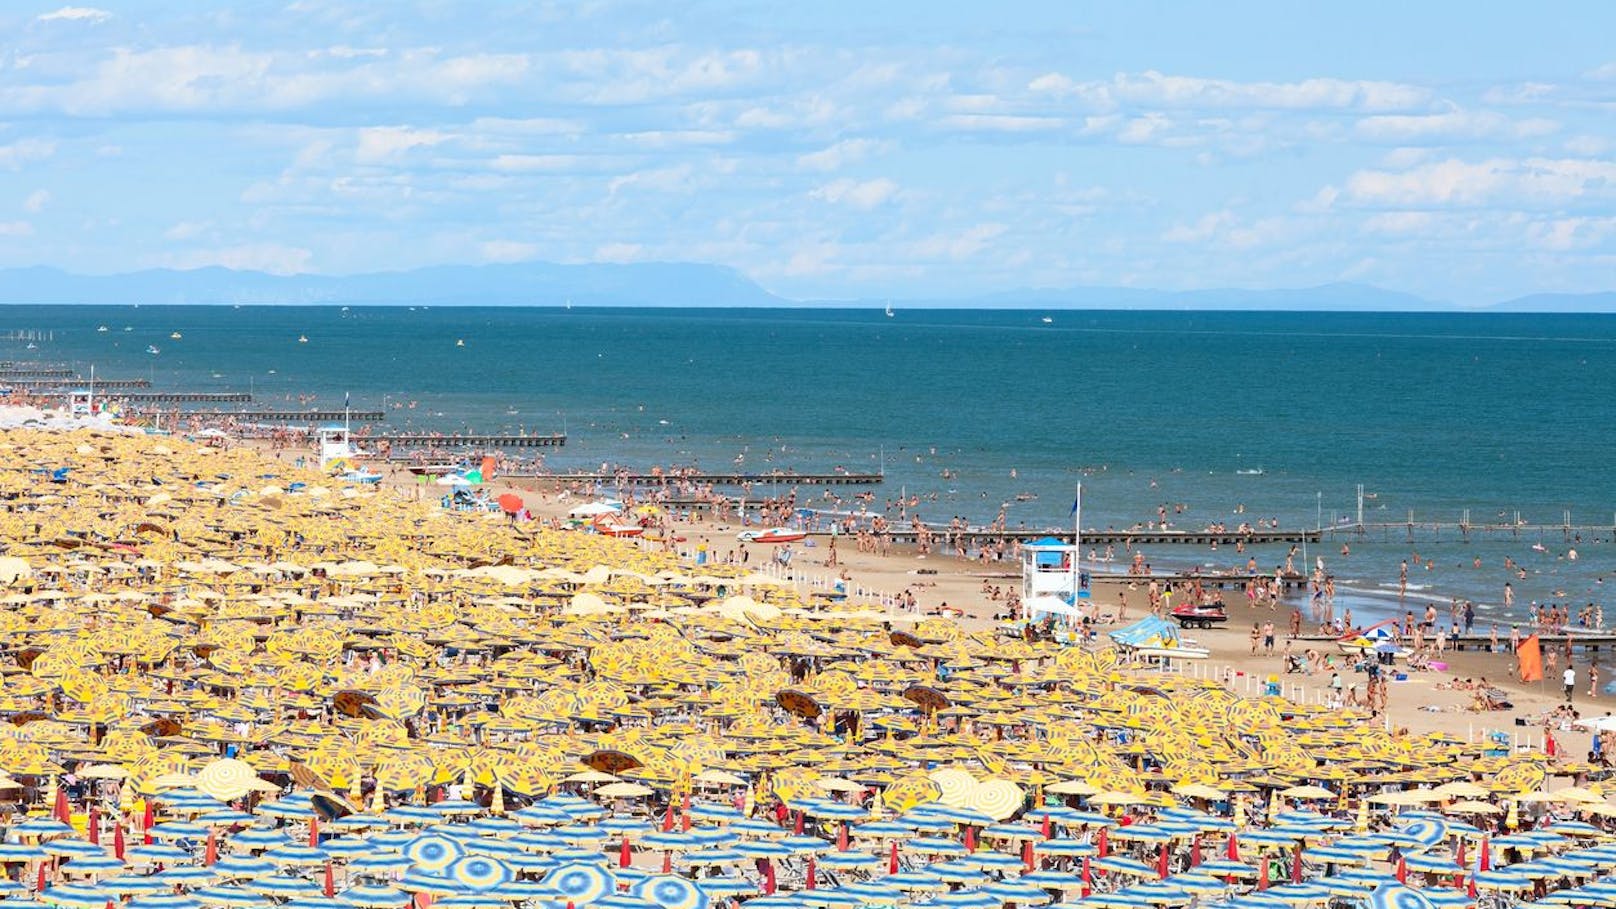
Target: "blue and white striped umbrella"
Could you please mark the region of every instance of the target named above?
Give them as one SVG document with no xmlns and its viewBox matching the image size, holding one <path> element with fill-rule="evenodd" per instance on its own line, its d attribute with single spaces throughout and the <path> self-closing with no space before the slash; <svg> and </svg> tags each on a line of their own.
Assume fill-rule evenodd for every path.
<svg viewBox="0 0 1616 909">
<path fill-rule="evenodd" d="M 741 864 L 749 858 L 738 850 L 724 848 L 722 849 L 700 849 L 682 853 L 677 859 L 680 863 L 693 867 L 730 865 Z"/>
<path fill-rule="evenodd" d="M 834 870 L 869 869 L 880 867 L 884 860 L 870 853 L 850 852 L 834 852 L 821 856 L 818 860 L 819 865 L 824 868 Z"/>
<path fill-rule="evenodd" d="M 346 866 L 350 872 L 374 875 L 386 875 L 403 871 L 413 866 L 412 862 L 400 853 L 386 850 L 378 850 L 369 854 L 356 857 L 348 861 Z"/>
<path fill-rule="evenodd" d="M 452 815 L 463 816 L 481 814 L 485 809 L 480 804 L 463 799 L 446 799 L 426 807 L 438 812 L 441 815 Z"/>
<path fill-rule="evenodd" d="M 1072 871 L 1040 870 L 1024 874 L 1015 880 L 1019 883 L 1045 889 L 1052 889 L 1062 891 L 1078 890 L 1086 886 L 1079 875 Z"/>
<path fill-rule="evenodd" d="M 1389 832 L 1393 836 L 1405 837 L 1427 849 L 1440 845 L 1449 835 L 1448 826 L 1444 821 L 1432 818 L 1418 818 L 1411 822 L 1400 826 Z"/>
<path fill-rule="evenodd" d="M 958 858 L 960 862 L 986 870 L 1004 872 L 1018 869 L 1023 866 L 1023 860 L 1019 857 L 1001 852 L 989 851 L 979 851 Z"/>
<path fill-rule="evenodd" d="M 126 860 L 138 863 L 161 863 L 170 864 L 190 861 L 193 857 L 190 852 L 171 845 L 163 844 L 142 845 L 131 846 L 126 850 L 125 855 Z"/>
<path fill-rule="evenodd" d="M 66 838 L 61 838 L 43 844 L 44 851 L 52 855 L 65 857 L 82 856 L 92 857 L 104 855 L 106 851 L 104 847 L 81 840 Z"/>
<path fill-rule="evenodd" d="M 651 832 L 656 828 L 643 819 L 631 817 L 607 817 L 598 822 L 597 826 L 611 837 L 616 838 L 626 835 L 633 839 Z M 747 820 L 735 822 L 747 824 L 758 823 L 774 833 L 782 832 L 780 828 L 765 821 L 756 821 Z"/>
<path fill-rule="evenodd" d="M 1158 871 L 1154 868 L 1136 860 L 1114 855 L 1092 860 L 1090 865 L 1091 869 L 1111 873 L 1145 877 L 1158 875 Z"/>
<path fill-rule="evenodd" d="M 882 880 L 846 884 L 836 889 L 841 892 L 853 894 L 866 903 L 879 904 L 895 904 L 907 899 L 907 894 L 902 890 Z"/>
<path fill-rule="evenodd" d="M 499 858 L 515 858 L 524 856 L 528 854 L 520 844 L 511 841 L 491 838 L 467 841 L 468 852 Z"/>
<path fill-rule="evenodd" d="M 454 839 L 436 834 L 426 834 L 417 837 L 405 844 L 401 851 L 416 867 L 428 872 L 438 873 L 466 854 L 467 850 L 461 843 Z"/>
<path fill-rule="evenodd" d="M 1298 831 L 1295 827 L 1288 830 L 1280 829 L 1264 829 L 1244 831 L 1240 835 L 1240 845 L 1255 845 L 1288 847 L 1293 845 L 1305 836 L 1305 831 Z"/>
<path fill-rule="evenodd" d="M 1477 872 L 1474 876 L 1475 886 L 1479 889 L 1493 889 L 1507 891 L 1515 891 L 1531 889 L 1534 885 L 1534 880 L 1531 876 L 1506 868 L 1496 868 L 1486 871 Z"/>
<path fill-rule="evenodd" d="M 206 887 L 194 890 L 191 896 L 208 906 L 219 906 L 228 909 L 258 909 L 269 904 L 265 899 L 245 888 L 230 886 L 221 886 L 217 887 Z"/>
<path fill-rule="evenodd" d="M 319 847 L 331 856 L 337 858 L 351 858 L 376 852 L 377 848 L 373 843 L 362 837 L 351 835 L 331 838 L 322 841 Z"/>
<path fill-rule="evenodd" d="M 603 898 L 594 904 L 595 909 L 656 909 L 655 904 L 627 893 L 614 893 Z M 749 902 L 748 906 L 756 905 Z"/>
<path fill-rule="evenodd" d="M 569 824 L 574 820 L 571 814 L 557 808 L 544 807 L 537 805 L 531 805 L 513 812 L 510 816 L 523 824 L 536 826 Z"/>
<path fill-rule="evenodd" d="M 1271 888 L 1264 894 L 1270 898 L 1280 900 L 1293 905 L 1326 902 L 1334 896 L 1328 888 L 1316 883 L 1304 882 L 1285 884 Z"/>
<path fill-rule="evenodd" d="M 243 884 L 244 889 L 257 893 L 282 899 L 292 899 L 323 895 L 322 889 L 308 879 L 278 875 L 273 875 L 252 880 Z"/>
<path fill-rule="evenodd" d="M 995 838 L 1015 841 L 1032 840 L 1039 840 L 1044 838 L 1040 828 L 1032 825 L 1021 823 L 995 823 L 983 829 L 981 835 L 986 838 Z"/>
<path fill-rule="evenodd" d="M 952 883 L 972 884 L 988 880 L 988 876 L 981 870 L 976 867 L 957 860 L 952 860 L 925 866 L 922 870 L 940 877 Z"/>
<path fill-rule="evenodd" d="M 520 824 L 506 818 L 496 817 L 485 817 L 475 819 L 463 825 L 466 829 L 476 831 L 479 835 L 504 837 L 511 836 L 521 833 L 524 829 Z"/>
<path fill-rule="evenodd" d="M 204 824 L 181 821 L 171 821 L 155 825 L 147 832 L 155 838 L 165 840 L 188 839 L 199 840 L 207 838 L 210 832 L 210 827 Z"/>
<path fill-rule="evenodd" d="M 350 830 L 376 828 L 389 826 L 390 822 L 385 818 L 379 815 L 364 813 L 358 813 L 343 816 L 327 822 L 327 826 L 334 829 Z"/>
<path fill-rule="evenodd" d="M 1003 902 L 1021 905 L 1040 905 L 1052 901 L 1050 895 L 1038 886 L 1019 880 L 1004 880 L 988 884 L 981 888 L 983 892 Z"/>
<path fill-rule="evenodd" d="M 1025 819 L 1035 822 L 1042 822 L 1046 817 L 1055 824 L 1066 825 L 1081 825 L 1087 813 L 1059 805 L 1045 805 L 1027 810 L 1024 814 Z"/>
<path fill-rule="evenodd" d="M 1181 904 L 1189 902 L 1192 898 L 1189 892 L 1163 881 L 1151 881 L 1130 886 L 1120 891 L 1123 895 L 1143 898 L 1157 904 Z"/>
<path fill-rule="evenodd" d="M 799 854 L 828 852 L 835 849 L 835 844 L 822 838 L 805 835 L 788 835 L 777 841 L 781 844 Z"/>
<path fill-rule="evenodd" d="M 899 844 L 904 850 L 924 855 L 965 855 L 968 851 L 964 844 L 956 840 L 933 837 L 921 837 Z"/>
<path fill-rule="evenodd" d="M 1260 876 L 1260 870 L 1257 866 L 1227 859 L 1211 859 L 1203 862 L 1193 870 L 1199 874 L 1221 877 L 1256 877 Z"/>
<path fill-rule="evenodd" d="M 717 877 L 715 878 L 702 878 L 699 884 L 700 888 L 711 897 L 719 899 L 756 895 L 761 892 L 759 885 L 751 881 L 733 877 Z"/>
<path fill-rule="evenodd" d="M 274 873 L 277 869 L 275 864 L 259 857 L 231 855 L 219 859 L 212 867 L 215 872 L 224 877 L 256 877 Z"/>
<path fill-rule="evenodd" d="M 217 862 L 215 866 L 180 866 L 167 868 L 153 877 L 171 886 L 185 886 L 189 887 L 207 884 L 220 879 L 223 875 L 216 870 Z"/>
<path fill-rule="evenodd" d="M 358 885 L 339 892 L 336 896 L 337 900 L 362 909 L 401 909 L 412 904 L 412 898 L 408 893 L 393 887 L 374 885 Z"/>
<path fill-rule="evenodd" d="M 1153 844 L 1165 843 L 1170 841 L 1176 836 L 1173 832 L 1156 825 L 1139 824 L 1135 825 L 1120 827 L 1110 833 L 1111 839 L 1124 840 L 1136 840 Z"/>
<path fill-rule="evenodd" d="M 297 819 L 306 820 L 317 816 L 306 794 L 295 794 L 259 805 L 256 810 L 258 814 L 289 819 Z"/>
<path fill-rule="evenodd" d="M 453 881 L 443 876 L 426 872 L 412 866 L 398 879 L 392 882 L 400 889 L 410 892 L 422 892 L 435 895 L 463 892 L 463 888 Z"/>
<path fill-rule="evenodd" d="M 202 904 L 194 898 L 170 894 L 143 895 L 127 903 L 126 909 L 202 909 Z"/>
<path fill-rule="evenodd" d="M 850 835 L 856 838 L 872 838 L 876 839 L 909 837 L 913 836 L 915 832 L 914 828 L 902 823 L 894 821 L 878 821 L 855 825 L 849 828 Z"/>
<path fill-rule="evenodd" d="M 600 865 L 575 862 L 562 865 L 549 872 L 543 881 L 549 891 L 555 894 L 559 900 L 570 901 L 576 906 L 584 906 L 597 900 L 614 890 L 613 875 Z"/>
<path fill-rule="evenodd" d="M 1444 873 L 1456 874 L 1463 870 L 1458 865 L 1454 856 L 1435 853 L 1418 853 L 1405 856 L 1402 860 L 1408 869 L 1421 872 Z"/>
<path fill-rule="evenodd" d="M 1446 889 L 1420 890 L 1422 896 L 1437 909 L 1459 909 L 1475 905 L 1476 901 L 1468 896 L 1466 892 Z"/>
<path fill-rule="evenodd" d="M 278 865 L 293 867 L 322 865 L 331 859 L 332 855 L 320 847 L 287 844 L 264 852 L 261 857 Z"/>
<path fill-rule="evenodd" d="M 1368 895 L 1368 909 L 1433 909 L 1432 904 L 1419 891 L 1403 886 L 1387 886 L 1376 889 Z"/>
<path fill-rule="evenodd" d="M 968 808 L 948 806 L 940 806 L 934 810 L 927 809 L 925 813 L 948 821 L 953 824 L 986 827 L 993 825 L 995 821 L 983 812 Z M 912 819 L 912 815 L 921 812 L 917 811 L 902 818 L 907 821 Z"/>
<path fill-rule="evenodd" d="M 693 837 L 703 846 L 724 846 L 732 844 L 738 841 L 739 837 L 731 830 L 719 827 L 696 827 L 688 832 Z"/>
<path fill-rule="evenodd" d="M 743 819 L 743 815 L 732 806 L 709 803 L 698 803 L 692 805 L 689 814 L 693 819 L 708 822 L 731 822 Z"/>
<path fill-rule="evenodd" d="M 98 856 L 82 855 L 75 856 L 61 866 L 63 870 L 70 873 L 93 874 L 105 874 L 123 871 L 126 867 L 125 862 L 112 855 L 104 853 Z"/>
<path fill-rule="evenodd" d="M 173 893 L 173 886 L 152 875 L 128 874 L 102 879 L 98 884 L 103 888 L 117 893 L 132 895 L 165 894 Z"/>
<path fill-rule="evenodd" d="M 319 897 L 304 897 L 284 904 L 278 909 L 351 909 L 351 904 L 332 898 L 321 896 Z"/>
<path fill-rule="evenodd" d="M 489 893 L 459 893 L 440 898 L 432 904 L 439 909 L 506 909 L 512 901 L 496 893 Z"/>
<path fill-rule="evenodd" d="M 47 838 L 57 836 L 72 835 L 76 832 L 74 828 L 52 817 L 37 817 L 28 819 L 10 828 L 8 832 L 23 837 Z"/>
<path fill-rule="evenodd" d="M 39 894 L 39 899 L 46 903 L 71 909 L 103 909 L 109 901 L 116 902 L 117 895 L 99 887 L 69 884 L 64 884 L 52 887 Z M 12 905 L 9 900 L 6 905 Z"/>
<path fill-rule="evenodd" d="M 946 890 L 948 885 L 940 875 L 924 870 L 908 870 L 885 876 L 881 880 L 885 883 L 908 891 L 925 892 Z"/>
<path fill-rule="evenodd" d="M 510 866 L 495 858 L 482 855 L 469 855 L 455 861 L 445 870 L 445 875 L 469 891 L 479 893 L 493 890 L 513 880 L 515 875 Z"/>
<path fill-rule="evenodd" d="M 1163 882 L 1193 895 L 1200 896 L 1226 893 L 1230 885 L 1221 880 L 1197 872 L 1185 872 L 1168 878 Z"/>
<path fill-rule="evenodd" d="M 925 904 L 929 906 L 944 907 L 944 909 L 998 909 L 1002 902 L 997 897 L 979 890 L 963 890 L 950 893 L 939 894 Z"/>
<path fill-rule="evenodd" d="M 385 811 L 383 817 L 391 823 L 406 825 L 412 825 L 431 824 L 440 822 L 444 819 L 444 815 L 430 807 L 415 805 L 399 805 Z"/>
<path fill-rule="evenodd" d="M 194 819 L 195 823 L 208 826 L 224 826 L 240 824 L 254 824 L 257 820 L 256 816 L 230 808 L 226 808 L 199 815 Z"/>
<path fill-rule="evenodd" d="M 748 858 L 757 859 L 776 859 L 787 858 L 795 854 L 791 849 L 779 843 L 764 841 L 750 841 L 740 843 L 735 846 L 733 850 Z"/>
<path fill-rule="evenodd" d="M 516 846 L 524 851 L 545 852 L 569 848 L 569 843 L 564 839 L 549 832 L 528 831 L 504 840 L 507 844 Z"/>
<path fill-rule="evenodd" d="M 26 862 L 45 859 L 50 857 L 50 853 L 38 845 L 15 843 L 0 843 L 0 863 L 9 863 Z"/>
<path fill-rule="evenodd" d="M 1367 864 L 1374 861 L 1375 856 L 1371 853 L 1360 850 L 1338 848 L 1334 846 L 1318 846 L 1303 850 L 1303 859 L 1308 862 L 1319 864 Z"/>
<path fill-rule="evenodd" d="M 252 827 L 229 836 L 229 842 L 234 846 L 257 850 L 267 849 L 293 842 L 290 836 L 283 829 L 264 827 Z M 206 836 L 205 828 L 202 835 Z"/>
<path fill-rule="evenodd" d="M 914 809 L 897 818 L 896 822 L 912 828 L 919 832 L 940 834 L 952 832 L 955 825 L 953 821 L 937 813 L 920 809 Z"/>
<path fill-rule="evenodd" d="M 1093 844 L 1071 839 L 1054 839 L 1033 843 L 1034 854 L 1043 855 L 1077 857 L 1097 855 L 1097 849 Z"/>
<path fill-rule="evenodd" d="M 798 891 L 795 896 L 799 903 L 806 906 L 821 906 L 830 909 L 857 909 L 864 905 L 862 900 L 855 895 L 828 888 Z"/>
</svg>

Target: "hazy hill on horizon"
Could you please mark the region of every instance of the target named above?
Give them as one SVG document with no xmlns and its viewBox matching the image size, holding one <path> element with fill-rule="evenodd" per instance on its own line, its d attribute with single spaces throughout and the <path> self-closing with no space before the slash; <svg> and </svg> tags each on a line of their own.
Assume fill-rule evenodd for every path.
<svg viewBox="0 0 1616 909">
<path fill-rule="evenodd" d="M 752 307 L 819 306 L 838 308 L 886 305 L 887 299 L 795 300 L 775 295 L 732 267 L 695 263 L 568 264 L 534 263 L 432 266 L 409 270 L 337 276 L 310 274 L 283 275 L 213 266 L 193 270 L 153 269 L 111 275 L 83 275 L 43 266 L 0 269 L 0 304 L 293 305 L 340 304 L 579 306 Z M 1261 310 L 1616 313 L 1616 291 L 1577 294 L 1541 293 L 1495 302 L 1451 303 L 1369 285 L 1341 282 L 1304 288 L 1270 289 L 1225 288 L 1179 291 L 1125 287 L 1033 288 L 946 298 L 892 298 L 892 305 L 912 308 Z"/>
</svg>

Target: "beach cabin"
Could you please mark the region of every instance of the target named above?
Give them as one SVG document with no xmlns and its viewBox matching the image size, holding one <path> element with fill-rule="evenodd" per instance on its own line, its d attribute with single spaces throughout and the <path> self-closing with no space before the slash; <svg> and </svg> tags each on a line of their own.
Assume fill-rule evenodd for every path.
<svg viewBox="0 0 1616 909">
<path fill-rule="evenodd" d="M 1053 537 L 1046 537 L 1024 544 L 1021 550 L 1022 580 L 1021 598 L 1027 619 L 1036 622 L 1049 615 L 1077 619 L 1088 615 L 1085 601 L 1090 597 L 1088 573 L 1081 569 L 1079 547 Z"/>
</svg>

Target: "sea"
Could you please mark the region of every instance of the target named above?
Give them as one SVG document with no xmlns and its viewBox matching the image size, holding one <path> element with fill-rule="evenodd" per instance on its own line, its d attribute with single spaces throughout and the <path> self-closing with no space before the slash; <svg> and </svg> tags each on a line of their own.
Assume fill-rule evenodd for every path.
<svg viewBox="0 0 1616 909">
<path fill-rule="evenodd" d="M 149 378 L 155 390 L 251 392 L 256 404 L 387 410 L 385 430 L 565 432 L 566 447 L 541 452 L 550 471 L 689 464 L 713 470 L 885 473 L 874 504 L 914 497 L 923 520 L 988 523 L 1002 511 L 1010 527 L 1070 528 L 1080 483 L 1084 528 L 1124 528 L 1166 517 L 1178 529 L 1276 520 L 1281 528 L 1333 530 L 1309 550 L 1149 547 L 1155 570 L 1319 562 L 1336 578 L 1337 606 L 1369 619 L 1436 604 L 1445 620 L 1453 597 L 1477 603 L 1479 629 L 1525 622 L 1530 603 L 1600 604 L 1615 562 L 1616 476 L 1611 455 L 1616 412 L 1616 317 L 1603 315 L 990 310 L 842 308 L 741 309 L 131 305 L 6 307 L 0 331 L 48 333 L 29 350 L 21 339 L 0 342 L 3 359 L 64 363 L 103 378 Z M 833 511 L 854 508 L 854 489 L 804 487 L 803 503 Z M 1376 527 L 1361 535 L 1345 531 L 1360 520 L 1373 525 L 1445 523 L 1443 528 Z M 1463 521 L 1518 529 L 1458 533 Z M 1119 552 L 1098 570 L 1121 569 L 1128 554 Z M 1408 561 L 1407 593 L 1398 597 L 1400 567 Z M 1504 608 L 1504 583 L 1513 586 L 1514 607 Z"/>
</svg>

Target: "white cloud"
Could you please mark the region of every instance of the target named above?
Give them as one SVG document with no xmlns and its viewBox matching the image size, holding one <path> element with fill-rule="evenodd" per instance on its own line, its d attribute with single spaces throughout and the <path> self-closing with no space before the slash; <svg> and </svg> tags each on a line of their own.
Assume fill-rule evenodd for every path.
<svg viewBox="0 0 1616 909">
<path fill-rule="evenodd" d="M 163 235 L 166 240 L 183 241 L 193 239 L 211 230 L 213 226 L 212 222 L 206 221 L 180 221 L 165 230 Z"/>
<path fill-rule="evenodd" d="M 678 130 L 657 130 L 634 132 L 622 134 L 624 140 L 638 146 L 656 149 L 675 148 L 679 147 L 728 144 L 733 142 L 739 137 L 736 132 L 729 130 L 682 129 Z"/>
<path fill-rule="evenodd" d="M 1453 158 L 1427 163 L 1404 171 L 1360 170 L 1349 177 L 1346 189 L 1350 198 L 1359 203 L 1397 207 L 1420 207 L 1434 205 L 1476 206 L 1505 200 L 1524 205 L 1559 203 L 1590 196 L 1602 198 L 1616 197 L 1616 161 L 1590 159 L 1555 159 L 1534 157 L 1523 159 L 1495 158 L 1473 162 Z"/>
<path fill-rule="evenodd" d="M 1390 211 L 1375 214 L 1365 220 L 1362 225 L 1364 230 L 1372 233 L 1398 235 L 1421 233 L 1429 230 L 1435 218 L 1430 212 L 1418 211 Z"/>
<path fill-rule="evenodd" d="M 25 138 L 7 145 L 0 145 L 0 168 L 11 170 L 19 170 L 24 164 L 49 158 L 56 152 L 56 146 L 53 142 L 31 138 Z"/>
<path fill-rule="evenodd" d="M 939 233 L 906 245 L 906 251 L 915 258 L 932 260 L 943 259 L 958 261 L 970 258 L 985 249 L 991 241 L 1005 233 L 1008 228 L 1006 224 L 989 222 L 978 224 L 960 231 L 951 233 Z"/>
<path fill-rule="evenodd" d="M 1569 217 L 1531 224 L 1528 230 L 1528 238 L 1534 245 L 1551 250 L 1562 251 L 1591 248 L 1601 245 L 1609 238 L 1616 236 L 1616 217 Z"/>
<path fill-rule="evenodd" d="M 801 155 L 795 160 L 799 167 L 810 170 L 823 171 L 835 171 L 848 164 L 856 162 L 882 150 L 885 143 L 867 138 L 841 140 L 822 150 Z"/>
<path fill-rule="evenodd" d="M 307 272 L 313 255 L 309 249 L 270 242 L 205 249 L 190 250 L 159 257 L 159 263 L 171 268 L 186 270 L 214 266 L 219 266 L 232 269 L 264 271 L 273 274 L 295 274 Z"/>
<path fill-rule="evenodd" d="M 968 131 L 982 131 L 1015 133 L 1058 129 L 1065 125 L 1064 119 L 1054 117 L 1021 115 L 977 113 L 947 115 L 938 122 L 946 128 Z"/>
<path fill-rule="evenodd" d="M 477 250 L 485 262 L 510 263 L 531 260 L 539 254 L 541 248 L 536 244 L 527 242 L 503 240 L 481 242 Z"/>
<path fill-rule="evenodd" d="M 565 172 L 575 170 L 592 161 L 588 156 L 565 154 L 502 154 L 493 159 L 491 166 L 498 171 L 514 173 L 537 172 Z"/>
<path fill-rule="evenodd" d="M 693 168 L 686 163 L 675 166 L 638 171 L 613 178 L 608 184 L 608 194 L 615 195 L 621 190 L 630 187 L 657 192 L 687 192 L 695 189 L 692 178 Z"/>
<path fill-rule="evenodd" d="M 1162 235 L 1163 240 L 1176 243 L 1204 243 L 1236 224 L 1236 217 L 1233 212 L 1226 209 L 1204 215 L 1191 224 L 1175 225 Z"/>
<path fill-rule="evenodd" d="M 112 16 L 111 12 L 97 8 L 65 6 L 54 11 L 37 16 L 36 21 L 75 21 L 96 24 L 103 22 Z"/>
<path fill-rule="evenodd" d="M 871 210 L 891 199 L 899 190 L 898 184 L 888 178 L 879 178 L 861 182 L 845 178 L 814 188 L 809 196 L 835 204 L 844 204 L 860 210 Z"/>
<path fill-rule="evenodd" d="M 11 237 L 31 236 L 34 232 L 33 226 L 27 221 L 11 221 L 9 222 L 0 222 L 0 236 Z"/>
<path fill-rule="evenodd" d="M 37 189 L 26 197 L 22 206 L 25 212 L 38 213 L 44 210 L 52 198 L 51 193 L 44 189 Z"/>
<path fill-rule="evenodd" d="M 406 126 L 389 126 L 385 127 L 367 127 L 359 129 L 355 158 L 359 163 L 375 163 L 396 158 L 414 148 L 435 146 L 452 138 L 449 134 L 434 130 L 418 129 Z"/>
<path fill-rule="evenodd" d="M 1354 110 L 1371 111 L 1412 110 L 1423 106 L 1431 100 L 1429 91 L 1418 86 L 1394 82 L 1313 78 L 1292 82 L 1241 82 L 1232 80 L 1168 75 L 1152 69 L 1139 73 L 1118 73 L 1110 80 L 1076 80 L 1055 71 L 1031 79 L 1026 88 L 1035 93 L 1075 99 L 1102 111 L 1123 104 L 1160 108 L 1201 109 Z"/>
<path fill-rule="evenodd" d="M 1554 132 L 1560 127 L 1556 121 L 1540 118 L 1516 120 L 1493 111 L 1452 110 L 1443 113 L 1408 115 L 1378 115 L 1360 119 L 1355 126 L 1355 133 L 1369 141 L 1402 143 L 1423 142 L 1441 142 L 1464 139 L 1497 138 L 1532 138 Z"/>
<path fill-rule="evenodd" d="M 611 242 L 596 247 L 591 260 L 598 262 L 626 263 L 644 260 L 646 256 L 646 249 L 641 244 L 618 242 Z"/>
</svg>

